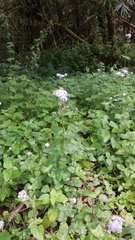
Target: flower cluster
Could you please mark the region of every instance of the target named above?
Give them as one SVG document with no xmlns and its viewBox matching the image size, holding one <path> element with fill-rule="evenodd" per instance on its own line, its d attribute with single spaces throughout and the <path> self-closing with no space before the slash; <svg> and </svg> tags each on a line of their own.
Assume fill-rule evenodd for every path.
<svg viewBox="0 0 135 240">
<path fill-rule="evenodd" d="M 120 72 L 117 72 L 116 75 L 120 77 L 124 77 L 125 76 L 124 73 Z"/>
<path fill-rule="evenodd" d="M 29 198 L 29 197 L 26 191 L 24 190 L 20 191 L 18 194 L 18 198 L 23 202 L 27 201 Z"/>
<path fill-rule="evenodd" d="M 0 230 L 2 230 L 4 226 L 4 221 L 1 220 L 0 223 Z"/>
<path fill-rule="evenodd" d="M 117 72 L 116 75 L 120 77 L 123 77 L 128 74 L 128 70 L 124 69 L 122 69 L 122 70 Z"/>
<path fill-rule="evenodd" d="M 122 228 L 123 220 L 122 218 L 116 215 L 113 215 L 110 219 L 108 226 L 108 230 L 111 232 L 121 233 L 122 232 Z"/>
<path fill-rule="evenodd" d="M 128 34 L 125 34 L 126 38 L 129 40 L 132 36 L 129 32 Z"/>
<path fill-rule="evenodd" d="M 67 77 L 67 73 L 63 74 L 58 73 L 57 72 L 56 77 L 61 78 L 63 78 Z"/>
<path fill-rule="evenodd" d="M 68 98 L 67 100 L 67 91 L 62 88 L 59 89 L 54 91 L 53 93 L 57 98 L 58 96 L 58 99 L 64 102 L 67 102 Z"/>
</svg>

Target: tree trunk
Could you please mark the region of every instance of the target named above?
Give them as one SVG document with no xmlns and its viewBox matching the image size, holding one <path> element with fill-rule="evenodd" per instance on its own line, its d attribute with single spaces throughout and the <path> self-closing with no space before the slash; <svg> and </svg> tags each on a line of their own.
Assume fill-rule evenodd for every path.
<svg viewBox="0 0 135 240">
<path fill-rule="evenodd" d="M 108 23 L 108 30 L 109 40 L 112 40 L 115 33 L 114 23 L 113 10 L 113 9 L 112 6 L 106 14 Z"/>
</svg>

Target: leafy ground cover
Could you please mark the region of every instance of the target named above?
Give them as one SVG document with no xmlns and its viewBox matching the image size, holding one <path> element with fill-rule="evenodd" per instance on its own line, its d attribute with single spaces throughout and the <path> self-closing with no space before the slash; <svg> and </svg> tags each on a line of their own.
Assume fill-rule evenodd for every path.
<svg viewBox="0 0 135 240">
<path fill-rule="evenodd" d="M 116 71 L 112 69 L 110 73 L 105 73 L 103 64 L 94 74 L 87 73 L 74 76 L 59 75 L 45 79 L 30 79 L 26 75 L 7 77 L 1 77 L 0 84 L 0 169 L 0 230 L 0 239 L 9 240 L 28 240 L 42 240 L 46 239 L 55 240 L 68 240 L 72 239 L 83 240 L 93 240 L 97 239 L 110 240 L 135 239 L 135 201 L 134 197 L 135 193 L 134 183 L 135 179 L 135 87 L 135 76 L 126 69 Z M 67 99 L 59 100 L 55 93 L 61 87 L 67 91 Z M 115 220 L 118 226 L 115 227 Z"/>
</svg>

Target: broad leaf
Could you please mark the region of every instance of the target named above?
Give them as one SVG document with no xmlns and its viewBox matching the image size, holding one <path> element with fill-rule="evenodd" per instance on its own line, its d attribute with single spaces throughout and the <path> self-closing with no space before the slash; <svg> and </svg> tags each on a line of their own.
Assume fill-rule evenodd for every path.
<svg viewBox="0 0 135 240">
<path fill-rule="evenodd" d="M 58 215 L 58 209 L 55 208 L 51 209 L 51 207 L 48 211 L 48 217 L 51 223 L 55 221 L 57 219 Z"/>
<path fill-rule="evenodd" d="M 44 240 L 44 229 L 42 225 L 38 225 L 40 226 L 36 226 L 32 228 L 31 227 L 31 231 L 32 235 L 37 239 L 35 240 Z"/>
</svg>

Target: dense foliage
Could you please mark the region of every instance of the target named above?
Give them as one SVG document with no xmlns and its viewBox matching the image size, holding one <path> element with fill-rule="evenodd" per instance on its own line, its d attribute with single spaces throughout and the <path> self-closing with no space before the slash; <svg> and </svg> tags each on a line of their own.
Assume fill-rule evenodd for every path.
<svg viewBox="0 0 135 240">
<path fill-rule="evenodd" d="M 110 74 L 104 71 L 105 66 L 101 63 L 97 72 L 92 74 L 88 73 L 71 76 L 57 74 L 58 77 L 51 77 L 43 79 L 38 78 L 32 79 L 28 78 L 27 75 L 1 77 L 0 88 L 1 103 L 0 108 L 0 167 L 1 171 L 0 180 L 0 214 L 1 212 L 0 222 L 1 229 L 0 238 L 5 240 L 14 239 L 60 240 L 81 239 L 89 240 L 100 239 L 106 240 L 117 239 L 134 239 L 135 234 L 134 211 L 134 191 L 135 165 L 134 161 L 135 149 L 135 115 L 134 105 L 135 101 L 134 89 L 135 81 L 134 74 L 129 72 L 125 69 L 117 70 L 111 69 Z M 113 214 L 120 216 L 123 220 L 123 228 L 121 233 L 108 233 L 108 224 L 110 219 Z M 68 92 L 68 100 L 64 102 L 59 100 L 53 93 L 60 87 L 64 89 Z M 4 226 L 1 225 L 4 221 Z"/>
<path fill-rule="evenodd" d="M 119 67 L 125 67 L 125 59 L 127 64 L 134 67 L 134 38 L 135 6 L 133 0 L 126 1 L 108 0 L 99 0 L 101 1 L 93 0 L 78 1 L 64 0 L 49 1 L 43 0 L 14 0 L 16 1 L 6 0 L 1 1 L 0 12 L 1 35 L 0 44 L 1 63 L 0 72 L 3 68 L 3 63 L 6 64 L 7 57 L 11 63 L 20 64 L 26 68 L 36 61 L 34 67 L 35 71 L 42 75 L 49 74 L 49 76 L 52 69 L 53 72 L 67 69 L 68 72 L 85 71 L 86 67 L 93 71 L 101 60 L 106 66 L 111 66 L 115 64 Z M 126 41 L 125 33 L 126 34 L 131 32 L 132 36 L 130 43 Z M 12 57 L 9 48 L 12 45 L 15 55 L 15 62 Z"/>
<path fill-rule="evenodd" d="M 113 0 L 88 0 L 82 1 L 58 0 L 52 1 L 40 0 L 1 0 L 0 13 L 1 34 L 0 45 L 1 60 L 0 65 L 0 195 L 0 240 L 69 240 L 73 239 L 80 240 L 114 240 L 135 240 L 135 213 L 134 209 L 135 149 L 135 61 L 134 32 L 135 6 L 133 0 L 125 0 L 121 1 Z"/>
</svg>

